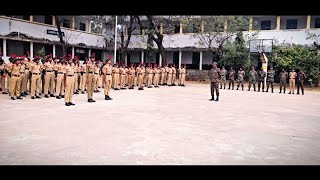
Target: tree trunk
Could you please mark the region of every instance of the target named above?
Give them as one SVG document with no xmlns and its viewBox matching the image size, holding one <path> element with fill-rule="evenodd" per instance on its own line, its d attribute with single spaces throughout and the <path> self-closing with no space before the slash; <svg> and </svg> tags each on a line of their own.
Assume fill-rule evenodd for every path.
<svg viewBox="0 0 320 180">
<path fill-rule="evenodd" d="M 162 66 L 165 65 L 167 65 L 166 57 L 165 52 L 165 50 L 162 44 L 162 42 L 160 46 L 158 45 L 159 54 L 161 55 L 162 59 Z"/>
<path fill-rule="evenodd" d="M 55 17 L 56 24 L 58 31 L 58 36 L 60 40 L 61 45 L 62 47 L 63 55 L 67 55 L 67 51 L 66 47 L 67 49 L 65 42 L 63 38 L 63 35 L 61 30 L 61 26 L 62 18 L 60 21 L 59 18 L 56 14 L 54 17 Z"/>
</svg>

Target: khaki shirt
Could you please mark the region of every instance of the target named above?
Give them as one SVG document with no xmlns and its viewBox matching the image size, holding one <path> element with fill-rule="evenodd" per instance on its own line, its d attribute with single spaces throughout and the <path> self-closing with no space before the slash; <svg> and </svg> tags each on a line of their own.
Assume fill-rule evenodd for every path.
<svg viewBox="0 0 320 180">
<path fill-rule="evenodd" d="M 30 67 L 30 71 L 33 73 L 40 73 L 42 69 L 42 65 L 39 63 L 40 64 L 33 63 Z"/>
<path fill-rule="evenodd" d="M 295 72 L 290 72 L 289 75 L 290 80 L 291 79 L 295 79 L 297 75 L 297 73 Z"/>
<path fill-rule="evenodd" d="M 66 75 L 74 75 L 75 71 L 74 73 L 74 67 L 70 66 L 71 65 L 66 65 L 65 68 Z"/>
<path fill-rule="evenodd" d="M 86 72 L 88 73 L 90 73 L 88 72 L 93 73 L 95 69 L 94 70 L 95 66 L 92 62 L 88 62 L 86 65 Z"/>
<path fill-rule="evenodd" d="M 44 63 L 44 69 L 47 71 L 52 71 L 54 66 L 53 65 L 53 64 L 49 62 L 45 62 L 47 63 Z"/>
<path fill-rule="evenodd" d="M 13 64 L 11 68 L 11 74 L 14 75 L 20 75 L 20 71 L 21 65 L 19 65 Z"/>
</svg>

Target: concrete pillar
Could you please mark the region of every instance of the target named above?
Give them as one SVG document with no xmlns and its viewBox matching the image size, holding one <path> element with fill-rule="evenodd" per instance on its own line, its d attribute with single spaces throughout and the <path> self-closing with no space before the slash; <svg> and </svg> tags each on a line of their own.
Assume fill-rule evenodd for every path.
<svg viewBox="0 0 320 180">
<path fill-rule="evenodd" d="M 252 31 L 253 27 L 253 17 L 251 15 L 249 18 L 249 31 Z"/>
<path fill-rule="evenodd" d="M 125 64 L 127 67 L 128 63 L 127 60 L 128 54 L 127 54 L 125 58 Z"/>
<path fill-rule="evenodd" d="M 141 54 L 141 63 L 144 63 L 144 51 L 142 51 Z"/>
<path fill-rule="evenodd" d="M 277 16 L 276 30 L 279 31 L 280 31 L 280 22 L 281 24 L 280 19 L 281 19 L 280 16 Z"/>
<path fill-rule="evenodd" d="M 180 34 L 184 33 L 183 32 L 183 25 L 181 21 L 180 23 Z"/>
<path fill-rule="evenodd" d="M 33 47 L 33 42 L 30 42 L 30 57 L 33 58 L 34 57 L 33 54 L 34 56 L 33 50 L 34 52 Z"/>
<path fill-rule="evenodd" d="M 159 65 L 162 66 L 162 57 L 160 53 L 159 54 Z"/>
<path fill-rule="evenodd" d="M 181 69 L 181 64 L 182 58 L 181 60 L 182 56 L 182 51 L 180 49 L 179 54 L 179 69 Z"/>
<path fill-rule="evenodd" d="M 75 29 L 75 16 L 72 16 L 72 29 Z"/>
<path fill-rule="evenodd" d="M 89 47 L 88 56 L 92 55 L 91 54 L 91 49 Z"/>
<path fill-rule="evenodd" d="M 52 16 L 52 25 L 55 26 L 56 26 L 56 21 L 54 16 Z"/>
<path fill-rule="evenodd" d="M 88 22 L 88 32 L 91 33 L 91 19 L 89 19 Z"/>
<path fill-rule="evenodd" d="M 201 50 L 200 52 L 200 59 L 199 66 L 199 70 L 202 70 L 202 56 L 203 54 Z"/>
<path fill-rule="evenodd" d="M 204 23 L 205 22 L 201 21 L 201 33 L 204 33 Z"/>
<path fill-rule="evenodd" d="M 6 39 L 3 39 L 3 57 L 6 57 L 7 55 L 6 41 Z"/>
<path fill-rule="evenodd" d="M 56 55 L 56 48 L 54 43 L 53 45 L 53 57 L 57 56 Z"/>
<path fill-rule="evenodd" d="M 33 17 L 34 16 L 30 15 L 30 22 L 33 22 Z"/>
<path fill-rule="evenodd" d="M 72 46 L 72 58 L 74 58 L 75 50 L 74 46 Z"/>
<path fill-rule="evenodd" d="M 311 25 L 311 16 L 309 15 L 308 14 L 307 19 L 306 29 L 310 29 Z"/>
</svg>

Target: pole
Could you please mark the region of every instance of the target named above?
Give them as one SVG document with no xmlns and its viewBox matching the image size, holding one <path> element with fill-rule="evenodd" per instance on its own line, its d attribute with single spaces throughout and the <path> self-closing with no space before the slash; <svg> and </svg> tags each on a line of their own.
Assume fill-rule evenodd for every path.
<svg viewBox="0 0 320 180">
<path fill-rule="evenodd" d="M 115 39 L 114 52 L 114 65 L 116 62 L 116 56 L 117 42 L 117 17 L 116 15 L 115 29 Z"/>
</svg>

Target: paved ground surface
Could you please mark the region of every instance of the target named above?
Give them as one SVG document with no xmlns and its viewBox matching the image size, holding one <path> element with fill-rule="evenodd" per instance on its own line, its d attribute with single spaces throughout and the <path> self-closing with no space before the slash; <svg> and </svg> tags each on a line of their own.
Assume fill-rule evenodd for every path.
<svg viewBox="0 0 320 180">
<path fill-rule="evenodd" d="M 129 164 L 159 164 L 163 165 L 180 164 L 203 165 L 219 164 L 226 165 L 258 165 L 320 164 L 320 92 L 306 92 L 305 96 L 281 94 L 276 90 L 274 94 L 243 91 L 221 90 L 221 102 L 209 102 L 209 85 L 203 84 L 188 84 L 188 87 L 162 87 L 157 89 L 112 91 L 113 101 L 105 101 L 102 93 L 94 93 L 94 99 L 98 101 L 94 104 L 86 103 L 86 95 L 74 95 L 75 107 L 65 107 L 63 101 L 54 98 L 37 100 L 32 100 L 29 96 L 23 100 L 10 101 L 7 95 L 0 95 L 0 164 L 116 164 L 120 165 Z"/>
</svg>

